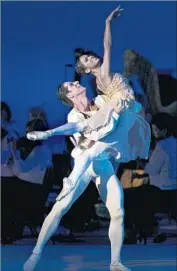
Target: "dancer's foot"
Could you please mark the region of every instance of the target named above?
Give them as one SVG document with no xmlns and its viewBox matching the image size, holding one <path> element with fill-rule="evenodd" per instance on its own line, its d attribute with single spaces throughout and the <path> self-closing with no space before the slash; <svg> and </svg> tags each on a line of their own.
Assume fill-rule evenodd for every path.
<svg viewBox="0 0 177 271">
<path fill-rule="evenodd" d="M 40 140 L 45 140 L 49 138 L 50 136 L 51 138 L 52 132 L 50 130 L 48 131 L 43 132 L 35 131 L 31 132 L 26 135 L 28 139 L 33 141 Z"/>
<path fill-rule="evenodd" d="M 112 265 L 110 267 L 110 271 L 132 271 L 130 269 L 123 265 L 124 264 L 118 263 L 120 264 Z"/>
<path fill-rule="evenodd" d="M 41 254 L 35 254 L 33 253 L 26 262 L 23 267 L 23 270 L 26 271 L 31 271 L 35 270 L 36 265 L 39 263 L 41 256 Z"/>
<path fill-rule="evenodd" d="M 76 183 L 74 184 L 71 179 L 67 178 L 64 178 L 63 181 L 63 188 L 62 190 L 56 199 L 57 201 L 61 201 L 61 199 L 63 199 L 65 197 L 75 188 L 76 184 Z"/>
</svg>

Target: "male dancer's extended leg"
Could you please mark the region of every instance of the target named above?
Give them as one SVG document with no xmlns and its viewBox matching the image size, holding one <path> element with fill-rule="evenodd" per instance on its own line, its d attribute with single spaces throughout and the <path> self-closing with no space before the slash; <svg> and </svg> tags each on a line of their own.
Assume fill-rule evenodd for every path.
<svg viewBox="0 0 177 271">
<path fill-rule="evenodd" d="M 68 195 L 60 201 L 56 201 L 56 202 L 51 211 L 44 221 L 38 238 L 37 243 L 33 251 L 33 253 L 24 265 L 24 271 L 33 271 L 40 260 L 41 254 L 45 245 L 56 231 L 59 225 L 61 219 L 65 213 L 69 210 L 72 205 L 84 191 L 88 185 L 91 179 L 90 170 L 88 169 L 85 173 L 82 178 L 77 184 L 73 191 Z"/>
<path fill-rule="evenodd" d="M 129 271 L 129 269 L 122 265 L 121 262 L 120 255 L 124 237 L 124 228 L 123 221 L 124 217 L 123 200 L 123 190 L 117 177 L 113 169 L 111 162 L 104 160 L 102 163 L 102 167 L 103 169 L 101 173 L 99 169 L 99 177 L 96 178 L 96 185 L 100 195 L 108 210 L 110 215 L 109 237 L 111 244 L 111 270 Z M 94 170 L 97 174 L 97 170 L 95 167 Z"/>
</svg>

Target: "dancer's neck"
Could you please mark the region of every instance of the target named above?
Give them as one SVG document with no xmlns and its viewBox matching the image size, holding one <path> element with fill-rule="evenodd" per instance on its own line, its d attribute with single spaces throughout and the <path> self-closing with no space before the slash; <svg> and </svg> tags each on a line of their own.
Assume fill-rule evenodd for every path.
<svg viewBox="0 0 177 271">
<path fill-rule="evenodd" d="M 74 104 L 74 107 L 81 112 L 85 112 L 90 110 L 90 107 L 91 103 L 88 99 L 87 97 L 80 97 L 79 99 L 78 97 Z"/>
<path fill-rule="evenodd" d="M 91 74 L 95 76 L 95 77 L 99 77 L 101 72 L 101 67 L 97 67 L 97 68 L 91 70 Z"/>
</svg>

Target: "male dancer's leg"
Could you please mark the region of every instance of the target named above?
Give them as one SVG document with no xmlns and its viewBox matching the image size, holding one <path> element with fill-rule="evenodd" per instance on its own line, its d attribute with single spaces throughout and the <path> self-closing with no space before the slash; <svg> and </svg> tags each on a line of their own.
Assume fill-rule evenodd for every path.
<svg viewBox="0 0 177 271">
<path fill-rule="evenodd" d="M 108 210 L 110 215 L 109 237 L 111 244 L 111 270 L 129 270 L 121 264 L 121 260 L 120 258 L 121 248 L 123 243 L 124 233 L 123 218 L 124 220 L 123 197 L 123 190 L 117 177 L 113 169 L 111 162 L 107 160 L 101 161 L 101 166 L 103 170 L 98 171 L 96 167 L 94 169 L 95 173 L 100 173 L 96 179 L 96 185 L 100 195 Z"/>
<path fill-rule="evenodd" d="M 37 243 L 33 251 L 33 253 L 24 265 L 24 270 L 27 271 L 33 271 L 40 260 L 41 254 L 45 245 L 56 231 L 59 225 L 61 219 L 64 214 L 70 209 L 72 205 L 79 197 L 84 191 L 88 185 L 91 180 L 91 172 L 92 164 L 90 167 L 85 173 L 82 178 L 77 184 L 73 191 L 68 195 L 60 201 L 56 201 L 56 202 L 51 211 L 44 221 L 38 238 Z"/>
<path fill-rule="evenodd" d="M 63 189 L 59 195 L 58 199 L 59 201 L 62 199 L 72 191 L 84 173 L 88 168 L 93 160 L 101 154 L 107 150 L 109 150 L 109 148 L 108 144 L 103 143 L 98 141 L 99 142 L 95 142 L 93 146 L 86 150 L 80 155 L 75 159 L 74 167 L 71 173 L 68 178 L 65 178 L 64 181 Z"/>
</svg>

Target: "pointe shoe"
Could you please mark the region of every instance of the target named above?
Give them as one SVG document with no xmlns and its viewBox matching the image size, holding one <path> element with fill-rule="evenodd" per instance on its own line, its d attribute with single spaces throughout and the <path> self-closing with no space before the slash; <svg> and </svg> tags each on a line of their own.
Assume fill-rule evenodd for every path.
<svg viewBox="0 0 177 271">
<path fill-rule="evenodd" d="M 33 253 L 25 263 L 23 267 L 23 271 L 34 271 L 35 269 L 35 268 L 39 262 L 41 258 L 41 254 L 35 254 Z"/>
<path fill-rule="evenodd" d="M 132 270 L 120 263 L 119 264 L 113 265 L 110 266 L 110 271 L 130 271 Z"/>
<path fill-rule="evenodd" d="M 58 201 L 60 201 L 70 193 L 71 193 L 71 191 L 75 188 L 76 184 L 73 183 L 71 179 L 67 178 L 64 178 L 63 181 L 63 188 L 62 190 L 56 199 Z"/>
<path fill-rule="evenodd" d="M 26 135 L 28 139 L 33 141 L 40 140 L 45 140 L 49 138 L 50 136 L 51 138 L 52 132 L 50 131 L 41 132 L 37 131 L 32 131 L 34 132 L 27 133 L 27 135 Z"/>
</svg>

